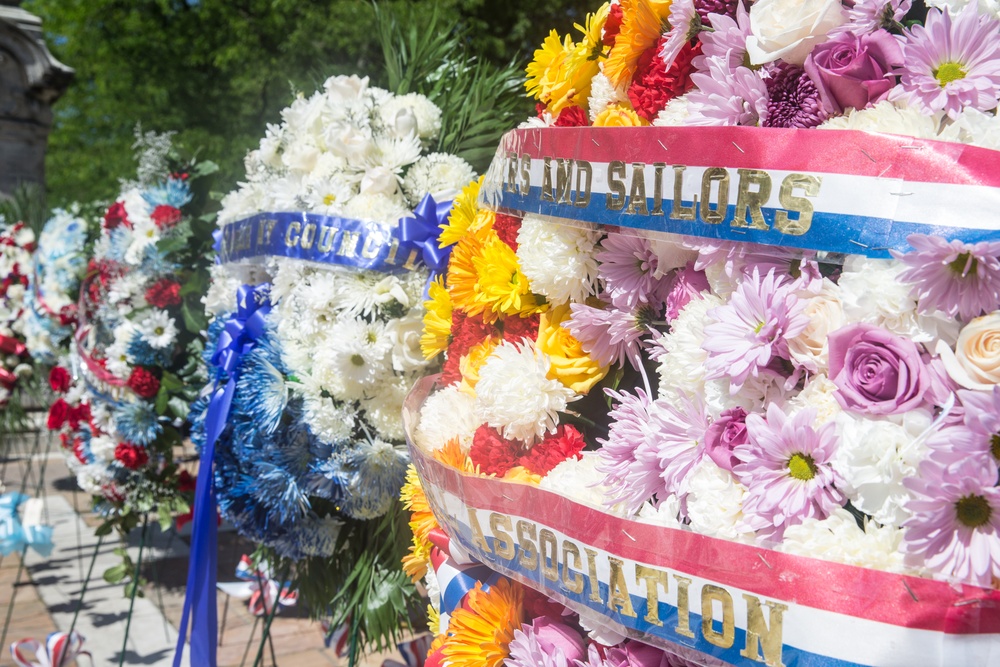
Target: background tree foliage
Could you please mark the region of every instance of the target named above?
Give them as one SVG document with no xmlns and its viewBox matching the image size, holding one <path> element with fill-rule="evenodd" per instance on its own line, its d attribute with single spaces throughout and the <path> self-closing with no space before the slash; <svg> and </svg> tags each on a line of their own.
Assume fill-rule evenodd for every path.
<svg viewBox="0 0 1000 667">
<path fill-rule="evenodd" d="M 373 8 L 366 0 L 26 0 L 22 7 L 42 17 L 52 52 L 77 71 L 77 80 L 58 104 L 47 160 L 49 204 L 59 205 L 115 192 L 118 179 L 134 173 L 131 145 L 137 121 L 145 130 L 176 131 L 175 144 L 220 164 L 222 171 L 217 182 L 224 192 L 242 176 L 242 156 L 257 144 L 268 122 L 278 122 L 280 110 L 288 104 L 296 89 L 310 94 L 328 75 L 349 73 L 370 74 L 375 82 L 386 85 Z M 523 64 L 552 27 L 564 33 L 597 5 L 596 0 L 503 0 L 394 0 L 380 4 L 398 14 L 403 25 L 422 27 L 436 11 L 439 27 L 454 24 L 473 55 L 500 65 L 514 60 Z M 525 114 L 531 112 L 531 103 L 524 101 Z"/>
</svg>

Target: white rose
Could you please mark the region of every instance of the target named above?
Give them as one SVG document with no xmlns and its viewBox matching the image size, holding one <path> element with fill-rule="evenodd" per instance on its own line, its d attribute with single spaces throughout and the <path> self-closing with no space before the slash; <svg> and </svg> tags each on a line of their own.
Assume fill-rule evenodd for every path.
<svg viewBox="0 0 1000 667">
<path fill-rule="evenodd" d="M 396 111 L 392 118 L 388 119 L 389 129 L 394 136 L 402 138 L 417 133 L 418 127 L 417 119 L 412 109 L 408 108 L 401 108 Z"/>
<path fill-rule="evenodd" d="M 758 0 L 750 9 L 751 34 L 747 39 L 747 52 L 753 65 L 759 65 L 781 59 L 789 63 L 801 66 L 814 47 L 822 41 L 830 31 L 846 22 L 841 0 Z"/>
<path fill-rule="evenodd" d="M 297 142 L 285 151 L 282 156 L 282 160 L 286 166 L 292 169 L 304 172 L 311 172 L 316 164 L 320 154 L 320 150 L 315 146 L 302 142 Z"/>
<path fill-rule="evenodd" d="M 392 320 L 387 325 L 386 329 L 393 342 L 392 359 L 393 369 L 398 372 L 406 372 L 424 368 L 427 362 L 422 353 L 420 343 L 423 327 L 423 317 L 419 314 L 411 314 L 404 318 Z"/>
<path fill-rule="evenodd" d="M 821 292 L 807 301 L 804 310 L 809 319 L 809 324 L 801 333 L 788 341 L 789 351 L 792 362 L 813 373 L 826 372 L 828 361 L 828 349 L 827 340 L 830 333 L 844 326 L 845 320 L 837 286 L 825 278 Z"/>
<path fill-rule="evenodd" d="M 376 166 L 367 170 L 361 180 L 360 191 L 362 194 L 371 195 L 380 194 L 388 196 L 394 195 L 398 189 L 399 182 L 395 174 L 389 168 L 382 166 Z"/>
<path fill-rule="evenodd" d="M 324 87 L 332 101 L 346 101 L 359 98 L 367 88 L 369 81 L 368 77 L 360 78 L 355 75 L 350 76 L 335 76 L 331 77 L 325 82 Z"/>
<path fill-rule="evenodd" d="M 958 337 L 954 352 L 942 340 L 938 343 L 936 351 L 940 356 L 947 372 L 954 381 L 966 389 L 990 391 L 1000 382 L 1000 311 L 974 319 L 963 328 Z"/>
<path fill-rule="evenodd" d="M 352 127 L 348 127 L 334 133 L 328 139 L 328 145 L 331 151 L 337 155 L 347 158 L 358 158 L 362 157 L 368 153 L 372 147 L 372 143 L 369 137 L 362 132 Z"/>
</svg>

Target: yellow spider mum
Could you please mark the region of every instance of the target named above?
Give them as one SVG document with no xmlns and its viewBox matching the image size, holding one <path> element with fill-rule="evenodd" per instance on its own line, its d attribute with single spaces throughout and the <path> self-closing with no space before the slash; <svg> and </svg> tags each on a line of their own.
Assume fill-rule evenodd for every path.
<svg viewBox="0 0 1000 667">
<path fill-rule="evenodd" d="M 500 667 L 509 654 L 508 647 L 513 638 L 514 631 L 520 628 L 523 618 L 523 591 L 520 586 L 503 577 L 485 593 L 482 589 L 482 582 L 477 582 L 476 587 L 468 593 L 466 604 L 453 612 L 449 625 L 449 637 L 441 650 L 448 659 L 451 667 Z"/>
<path fill-rule="evenodd" d="M 428 615 L 427 613 L 428 628 L 436 634 L 440 633 L 440 612 L 433 604 L 428 604 L 427 609 Z M 437 641 L 437 636 L 432 644 L 430 652 L 432 652 L 437 649 L 434 645 Z M 443 639 L 447 635 L 440 634 Z"/>
<path fill-rule="evenodd" d="M 430 550 L 432 546 L 429 542 L 421 542 L 414 534 L 413 541 L 409 548 L 409 553 L 402 558 L 402 566 L 404 573 L 408 575 L 414 583 L 420 581 L 427 573 L 428 568 L 430 564 Z"/>
<path fill-rule="evenodd" d="M 406 481 L 401 490 L 401 499 L 405 508 L 411 511 L 411 515 L 409 525 L 415 537 L 422 542 L 426 542 L 430 532 L 439 526 L 431 510 L 415 467 L 411 464 L 407 468 Z"/>
<path fill-rule="evenodd" d="M 528 279 L 521 270 L 516 253 L 494 233 L 483 245 L 482 252 L 471 260 L 478 277 L 475 300 L 484 307 L 484 319 L 488 322 L 493 322 L 501 315 L 525 315 L 544 311 L 547 304 L 538 302 L 535 296 L 531 291 Z"/>
<path fill-rule="evenodd" d="M 656 43 L 659 38 L 666 30 L 666 21 L 670 13 L 671 0 L 621 0 L 623 18 L 621 28 L 605 64 L 603 71 L 615 88 L 626 89 L 631 82 L 642 54 Z"/>
<path fill-rule="evenodd" d="M 444 446 L 434 452 L 433 457 L 440 462 L 444 464 L 460 471 L 469 473 L 474 472 L 474 467 L 471 460 L 467 454 L 462 448 L 460 442 L 456 437 L 446 442 Z"/>
<path fill-rule="evenodd" d="M 444 287 L 443 276 L 438 276 L 431 283 L 428 291 L 429 299 L 424 303 L 426 311 L 423 320 L 423 330 L 420 341 L 421 351 L 425 358 L 429 360 L 446 350 L 450 340 L 452 321 L 452 305 L 449 291 Z"/>
<path fill-rule="evenodd" d="M 493 211 L 481 208 L 478 203 L 479 192 L 485 175 L 477 180 L 469 183 L 455 199 L 450 212 L 447 224 L 441 226 L 442 232 L 439 238 L 439 246 L 443 248 L 455 244 L 469 232 L 474 232 L 484 227 L 491 227 L 495 216 Z"/>
<path fill-rule="evenodd" d="M 634 110 L 613 104 L 608 107 L 599 113 L 594 120 L 594 127 L 632 127 L 648 125 L 645 119 L 638 116 Z"/>
</svg>

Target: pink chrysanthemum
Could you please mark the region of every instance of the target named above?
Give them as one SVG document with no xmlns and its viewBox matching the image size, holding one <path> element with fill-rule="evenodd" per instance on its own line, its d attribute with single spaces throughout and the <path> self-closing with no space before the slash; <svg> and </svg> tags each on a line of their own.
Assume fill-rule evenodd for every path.
<svg viewBox="0 0 1000 667">
<path fill-rule="evenodd" d="M 693 400 L 683 396 L 675 400 L 657 400 L 653 405 L 649 427 L 649 433 L 656 448 L 663 482 L 666 492 L 682 496 L 687 493 L 686 479 L 691 470 L 705 457 L 705 436 L 709 423 L 704 404 L 700 399 Z"/>
<path fill-rule="evenodd" d="M 904 65 L 895 72 L 901 77 L 899 86 L 889 98 L 894 101 L 901 99 L 929 115 L 941 111 L 954 119 L 965 109 L 970 107 L 985 112 L 995 109 L 1000 98 L 1000 23 L 994 18 L 978 14 L 976 2 L 971 2 L 954 17 L 947 11 L 929 11 L 924 26 L 914 25 L 901 40 Z"/>
<path fill-rule="evenodd" d="M 966 452 L 978 458 L 984 466 L 1000 464 L 1000 386 L 996 386 L 991 392 L 959 390 L 958 395 L 964 408 L 964 424 L 973 437 L 965 441 L 970 443 L 971 447 Z"/>
<path fill-rule="evenodd" d="M 836 448 L 835 424 L 829 421 L 817 430 L 812 425 L 817 411 L 809 407 L 789 417 L 773 402 L 768 407 L 766 420 L 755 413 L 745 417 L 749 443 L 734 447 L 733 456 L 740 461 L 732 471 L 748 491 L 743 504 L 744 522 L 763 538 L 780 539 L 787 526 L 796 525 L 806 518 L 824 519 L 835 509 L 846 501 L 838 487 L 844 484 L 831 465 Z"/>
<path fill-rule="evenodd" d="M 831 31 L 831 36 L 844 32 L 848 32 L 858 35 L 870 33 L 879 29 L 892 30 L 901 28 L 901 22 L 912 6 L 912 0 L 856 0 L 852 8 L 845 7 L 847 22 Z"/>
<path fill-rule="evenodd" d="M 660 57 L 668 69 L 686 43 L 698 35 L 701 29 L 701 19 L 693 0 L 673 0 L 670 6 L 670 13 L 667 21 L 670 27 L 660 51 Z"/>
<path fill-rule="evenodd" d="M 724 71 L 732 71 L 749 63 L 746 50 L 746 39 L 751 33 L 749 13 L 742 2 L 737 2 L 734 15 L 710 15 L 709 21 L 713 30 L 703 32 L 699 37 L 702 47 L 702 54 L 693 60 L 693 64 L 697 70 L 703 72 L 709 70 L 713 62 Z"/>
<path fill-rule="evenodd" d="M 705 339 L 701 347 L 709 354 L 706 363 L 706 379 L 730 378 L 732 391 L 736 393 L 750 376 L 756 377 L 774 358 L 788 358 L 788 339 L 796 336 L 805 329 L 809 321 L 803 313 L 804 306 L 793 293 L 790 286 L 781 283 L 781 278 L 771 269 L 763 279 L 756 269 L 752 276 L 740 282 L 728 303 L 712 310 L 708 314 L 714 321 L 705 326 Z"/>
<path fill-rule="evenodd" d="M 1000 242 L 993 241 L 970 244 L 955 240 L 949 242 L 942 237 L 913 234 L 906 240 L 916 251 L 904 254 L 892 250 L 893 255 L 909 268 L 899 274 L 899 281 L 913 283 L 913 294 L 918 300 L 918 310 L 922 313 L 940 311 L 967 321 L 985 312 L 991 312 L 1000 306 Z"/>
<path fill-rule="evenodd" d="M 607 394 L 618 404 L 610 411 L 611 426 L 607 440 L 597 439 L 600 444 L 598 470 L 606 475 L 604 483 L 609 487 L 608 505 L 622 503 L 631 512 L 637 511 L 645 501 L 663 490 L 658 453 L 649 435 L 652 401 L 642 389 L 637 389 L 635 395 L 607 390 Z"/>
<path fill-rule="evenodd" d="M 958 580 L 990 588 L 1000 575 L 1000 489 L 996 485 L 996 467 L 983 467 L 977 458 L 967 458 L 947 467 L 931 460 L 922 463 L 917 477 L 906 479 L 903 483 L 914 495 L 905 507 L 913 515 L 903 523 L 903 547 L 911 564 L 926 567 Z"/>
<path fill-rule="evenodd" d="M 746 67 L 741 66 L 732 70 L 713 60 L 707 72 L 694 73 L 691 77 L 697 87 L 687 97 L 689 104 L 689 115 L 685 122 L 689 125 L 704 126 L 759 126 L 767 117 L 768 92 L 764 82 L 757 73 Z"/>
<path fill-rule="evenodd" d="M 615 305 L 622 310 L 631 310 L 640 304 L 662 302 L 662 297 L 658 293 L 663 288 L 658 256 L 649 240 L 640 237 L 611 233 L 601 243 L 600 249 L 594 256 L 599 262 L 598 275 L 604 282 L 606 291 Z"/>
<path fill-rule="evenodd" d="M 651 322 L 656 318 L 649 306 L 642 306 L 633 311 L 620 310 L 612 305 L 605 309 L 597 308 L 584 304 L 572 303 L 571 308 L 571 318 L 562 324 L 581 344 L 583 350 L 602 366 L 614 365 L 621 366 L 627 361 L 637 370 L 640 363 L 640 350 L 642 337 L 651 334 Z"/>
<path fill-rule="evenodd" d="M 761 122 L 761 126 L 770 127 L 809 129 L 820 125 L 828 116 L 816 85 L 802 67 L 781 62 L 769 68 L 769 75 L 766 84 L 769 96 L 766 119 Z"/>
</svg>

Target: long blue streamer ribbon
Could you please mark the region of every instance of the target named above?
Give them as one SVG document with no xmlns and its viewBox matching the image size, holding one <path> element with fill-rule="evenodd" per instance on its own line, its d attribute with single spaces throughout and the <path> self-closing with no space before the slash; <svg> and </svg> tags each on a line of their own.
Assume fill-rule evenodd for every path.
<svg viewBox="0 0 1000 667">
<path fill-rule="evenodd" d="M 217 559 L 217 513 L 212 471 L 215 445 L 226 424 L 232 403 L 241 358 L 251 351 L 266 328 L 266 316 L 270 311 L 269 285 L 245 286 L 239 288 L 237 296 L 238 309 L 226 324 L 219 337 L 215 352 L 211 360 L 216 369 L 216 381 L 205 419 L 206 439 L 201 454 L 193 511 L 193 523 L 188 578 L 173 667 L 180 667 L 188 626 L 193 614 L 194 621 L 191 625 L 191 664 L 200 667 L 216 667 L 217 633 L 218 629 L 216 594 Z"/>
</svg>

